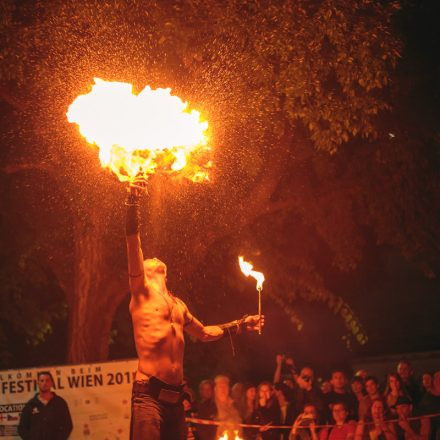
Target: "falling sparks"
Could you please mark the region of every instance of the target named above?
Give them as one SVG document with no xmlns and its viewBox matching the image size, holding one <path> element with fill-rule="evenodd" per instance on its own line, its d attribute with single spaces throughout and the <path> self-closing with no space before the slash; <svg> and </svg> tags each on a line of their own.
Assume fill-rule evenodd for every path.
<svg viewBox="0 0 440 440">
<path fill-rule="evenodd" d="M 188 104 L 182 101 L 179 97 L 171 95 L 171 89 L 158 89 L 154 90 L 147 86 L 137 95 L 133 94 L 131 84 L 119 82 L 108 82 L 95 77 L 95 82 L 90 93 L 78 96 L 68 108 L 67 117 L 69 122 L 78 124 L 81 135 L 90 143 L 98 146 L 101 165 L 109 169 L 122 181 L 128 181 L 140 173 L 147 176 L 157 172 L 180 175 L 197 182 L 209 179 L 208 171 L 212 164 L 209 158 L 210 149 L 207 135 L 208 123 L 202 120 L 199 112 L 195 110 L 188 111 Z"/>
</svg>

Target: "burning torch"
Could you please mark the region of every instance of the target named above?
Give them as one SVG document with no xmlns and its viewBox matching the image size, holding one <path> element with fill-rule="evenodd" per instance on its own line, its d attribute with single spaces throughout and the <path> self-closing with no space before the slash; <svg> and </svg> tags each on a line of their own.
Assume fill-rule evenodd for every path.
<svg viewBox="0 0 440 440">
<path fill-rule="evenodd" d="M 261 295 L 265 278 L 263 273 L 253 270 L 253 265 L 250 263 L 245 261 L 243 257 L 239 255 L 239 265 L 241 270 L 246 276 L 246 277 L 250 276 L 254 278 L 257 282 L 256 284 L 256 288 L 258 292 L 258 307 L 259 323 L 260 323 L 258 332 L 261 336 L 261 318 L 262 314 L 261 299 Z"/>
</svg>

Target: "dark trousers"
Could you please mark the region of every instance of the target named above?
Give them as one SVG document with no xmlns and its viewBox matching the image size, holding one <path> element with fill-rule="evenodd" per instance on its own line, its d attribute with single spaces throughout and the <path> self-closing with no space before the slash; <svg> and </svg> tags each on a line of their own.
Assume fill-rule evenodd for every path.
<svg viewBox="0 0 440 440">
<path fill-rule="evenodd" d="M 150 394 L 146 388 L 145 390 L 135 386 L 136 382 L 133 387 L 132 398 L 131 424 L 130 427 L 130 440 L 187 440 L 187 427 L 185 421 L 185 415 L 182 403 L 172 404 L 167 404 L 161 402 Z"/>
</svg>

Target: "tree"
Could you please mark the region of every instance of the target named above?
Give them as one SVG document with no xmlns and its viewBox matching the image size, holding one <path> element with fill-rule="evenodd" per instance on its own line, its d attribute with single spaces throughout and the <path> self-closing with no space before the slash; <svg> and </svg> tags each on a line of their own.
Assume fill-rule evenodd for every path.
<svg viewBox="0 0 440 440">
<path fill-rule="evenodd" d="M 147 255 L 158 255 L 180 271 L 177 278 L 187 281 L 213 244 L 231 234 L 240 233 L 263 217 L 279 232 L 294 237 L 297 231 L 306 231 L 309 237 L 300 248 L 283 250 L 285 268 L 291 270 L 291 299 L 275 296 L 285 306 L 299 295 L 335 305 L 338 298 L 327 289 L 318 262 L 321 253 L 340 270 L 351 270 L 360 262 L 364 241 L 363 224 L 373 228 L 382 240 L 412 251 L 418 236 L 411 245 L 403 238 L 407 221 L 396 233 L 393 213 L 385 213 L 374 203 L 377 188 L 369 188 L 371 175 L 385 176 L 394 162 L 385 162 L 382 171 L 376 167 L 391 147 L 376 116 L 391 108 L 386 90 L 402 47 L 392 29 L 392 16 L 398 6 L 367 0 L 256 2 L 229 1 L 224 4 L 185 0 L 156 3 L 147 0 L 106 2 L 88 0 L 25 3 L 5 1 L 1 33 L 10 43 L 3 50 L 0 69 L 1 97 L 21 112 L 25 126 L 17 136 L 19 144 L 2 137 L 8 149 L 8 173 L 42 163 L 58 192 L 69 240 L 62 246 L 49 240 L 47 244 L 50 265 L 66 295 L 69 311 L 69 362 L 88 362 L 107 358 L 112 316 L 127 291 L 121 213 L 123 194 L 120 184 L 98 166 L 95 153 L 66 122 L 64 114 L 71 100 L 88 89 L 93 77 L 131 82 L 138 88 L 166 86 L 201 110 L 212 126 L 215 168 L 212 185 L 199 186 L 166 181 L 158 177 L 151 182 L 150 215 L 144 237 Z M 348 321 L 353 333 L 361 344 L 366 337 L 353 313 Z M 396 212 L 400 212 L 405 201 L 396 202 Z M 5 92 L 5 84 L 12 84 L 12 91 Z M 280 280 L 286 271 L 274 274 Z"/>
</svg>

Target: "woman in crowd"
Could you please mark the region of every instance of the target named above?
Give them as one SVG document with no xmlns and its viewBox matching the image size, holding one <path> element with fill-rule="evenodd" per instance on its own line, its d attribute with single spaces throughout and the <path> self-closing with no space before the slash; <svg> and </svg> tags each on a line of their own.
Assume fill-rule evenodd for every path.
<svg viewBox="0 0 440 440">
<path fill-rule="evenodd" d="M 392 409 L 392 413 L 395 414 L 394 407 L 399 397 L 405 397 L 410 398 L 400 377 L 397 373 L 392 373 L 387 375 L 387 383 L 386 388 L 384 394 L 385 401 L 387 405 L 387 407 Z"/>
<path fill-rule="evenodd" d="M 422 376 L 422 395 L 423 395 L 428 392 L 431 392 L 433 388 L 433 377 L 431 373 L 425 372 Z"/>
<path fill-rule="evenodd" d="M 316 426 L 319 419 L 317 409 L 313 404 L 308 404 L 304 406 L 304 411 L 300 414 L 299 414 L 294 423 L 290 432 L 289 440 L 319 440 L 319 432 Z"/>
<path fill-rule="evenodd" d="M 280 431 L 275 429 L 269 429 L 271 425 L 280 425 L 281 414 L 279 404 L 274 392 L 272 384 L 269 382 L 262 382 L 258 387 L 258 397 L 254 420 L 258 424 L 263 426 L 260 430 L 260 437 L 264 440 L 279 440 L 280 436 Z"/>
<path fill-rule="evenodd" d="M 364 383 L 363 379 L 359 376 L 354 376 L 352 380 L 351 381 L 351 390 L 353 394 L 356 398 L 358 402 L 359 403 L 363 398 L 365 394 L 364 389 Z"/>
<path fill-rule="evenodd" d="M 355 440 L 397 440 L 397 439 L 394 423 L 387 421 L 386 414 L 386 407 L 383 401 L 379 399 L 373 401 L 366 420 L 363 419 L 358 422 L 355 434 Z"/>
<path fill-rule="evenodd" d="M 243 423 L 248 424 L 254 423 L 255 414 L 257 403 L 257 388 L 253 385 L 249 384 L 245 385 L 245 389 L 244 393 L 245 397 L 245 403 L 243 411 L 241 415 L 242 417 Z M 245 440 L 253 440 L 256 438 L 258 431 L 252 428 L 243 428 L 243 436 Z"/>
</svg>

